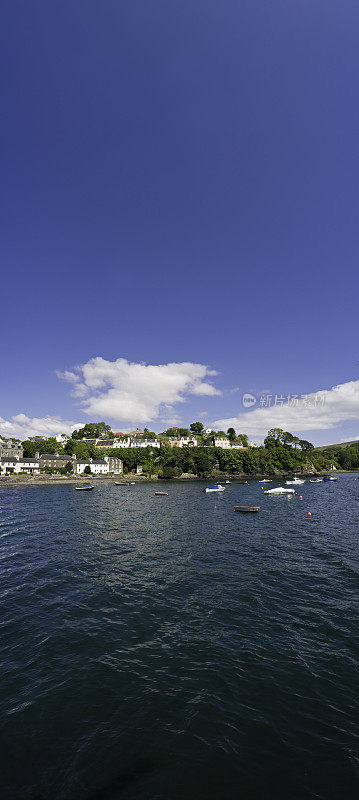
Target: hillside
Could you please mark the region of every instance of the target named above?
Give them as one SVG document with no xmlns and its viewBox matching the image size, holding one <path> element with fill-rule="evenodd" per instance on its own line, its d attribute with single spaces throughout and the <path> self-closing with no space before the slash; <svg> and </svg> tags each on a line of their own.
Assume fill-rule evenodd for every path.
<svg viewBox="0 0 359 800">
<path fill-rule="evenodd" d="M 314 448 L 315 451 L 321 451 L 326 449 L 339 448 L 343 449 L 352 445 L 356 445 L 358 444 L 358 440 L 351 440 L 353 441 L 348 441 L 340 443 L 331 444 L 319 446 Z"/>
</svg>

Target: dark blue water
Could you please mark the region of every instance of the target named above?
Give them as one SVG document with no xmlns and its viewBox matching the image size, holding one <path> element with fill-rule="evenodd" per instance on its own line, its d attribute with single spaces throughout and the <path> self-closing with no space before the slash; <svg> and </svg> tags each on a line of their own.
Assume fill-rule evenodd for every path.
<svg viewBox="0 0 359 800">
<path fill-rule="evenodd" d="M 359 786 L 358 618 L 359 560 L 358 479 L 341 475 L 337 483 L 299 486 L 294 499 L 265 496 L 257 481 L 246 486 L 230 485 L 223 496 L 204 495 L 201 483 L 141 484 L 129 488 L 99 483 L 92 493 L 76 492 L 72 486 L 0 488 L 1 656 L 0 710 L 1 714 L 0 766 L 0 800 L 115 800 L 253 798 L 357 798 Z M 233 506 L 240 503 L 261 503 L 262 511 L 255 515 L 234 514 Z M 167 488 L 169 497 L 155 497 L 154 490 Z"/>
</svg>

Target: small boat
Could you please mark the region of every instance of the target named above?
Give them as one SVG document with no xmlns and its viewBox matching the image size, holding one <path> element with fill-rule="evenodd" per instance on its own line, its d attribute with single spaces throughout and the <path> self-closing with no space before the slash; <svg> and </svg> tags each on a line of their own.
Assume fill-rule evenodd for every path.
<svg viewBox="0 0 359 800">
<path fill-rule="evenodd" d="M 85 485 L 87 486 L 75 487 L 75 490 L 80 491 L 90 491 L 94 489 L 94 486 L 90 485 Z"/>
<path fill-rule="evenodd" d="M 323 479 L 321 478 L 316 478 L 314 479 L 310 479 L 309 483 L 316 483 L 323 482 Z"/>
<path fill-rule="evenodd" d="M 247 485 L 248 483 L 248 481 L 243 481 L 245 482 L 236 482 L 237 485 Z"/>
<path fill-rule="evenodd" d="M 237 506 L 233 509 L 237 512 L 258 512 L 260 511 L 260 507 L 258 506 Z"/>
<path fill-rule="evenodd" d="M 263 483 L 272 482 L 272 479 L 263 479 L 259 480 L 259 483 Z"/>
<path fill-rule="evenodd" d="M 168 496 L 168 492 L 164 492 L 158 491 L 154 493 L 156 494 L 154 495 L 163 496 Z"/>
<path fill-rule="evenodd" d="M 228 480 L 225 481 L 226 484 L 230 484 L 232 482 Z"/>
<path fill-rule="evenodd" d="M 220 492 L 225 491 L 225 487 L 220 485 L 221 484 L 215 484 L 211 487 L 207 488 L 204 490 L 206 493 L 215 492 Z"/>
<path fill-rule="evenodd" d="M 291 480 L 287 480 L 286 483 L 286 485 L 290 485 L 291 484 L 296 485 L 300 485 L 304 484 L 305 481 L 302 479 L 297 478 L 299 477 L 295 477 Z"/>
<path fill-rule="evenodd" d="M 129 481 L 128 485 L 134 485 L 137 483 L 134 481 L 130 482 Z"/>
<path fill-rule="evenodd" d="M 333 481 L 337 481 L 338 479 L 337 477 L 326 475 L 323 476 L 323 481 L 326 482 Z"/>
<path fill-rule="evenodd" d="M 278 488 L 273 488 L 269 490 L 264 491 L 264 494 L 269 494 L 273 495 L 282 494 L 291 494 L 295 492 L 295 491 L 296 490 L 287 488 L 281 487 L 276 487 Z"/>
</svg>

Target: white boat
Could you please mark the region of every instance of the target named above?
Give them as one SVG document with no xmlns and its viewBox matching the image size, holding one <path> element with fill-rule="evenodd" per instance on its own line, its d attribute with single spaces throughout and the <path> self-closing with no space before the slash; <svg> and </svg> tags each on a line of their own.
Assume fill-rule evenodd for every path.
<svg viewBox="0 0 359 800">
<path fill-rule="evenodd" d="M 294 479 L 286 481 L 286 485 L 300 485 L 304 484 L 305 481 L 302 479 L 297 478 L 299 477 L 294 477 Z"/>
<path fill-rule="evenodd" d="M 309 483 L 316 483 L 323 482 L 323 479 L 321 478 L 317 478 L 315 479 L 310 479 Z"/>
<path fill-rule="evenodd" d="M 259 480 L 259 483 L 263 483 L 272 482 L 272 479 L 263 479 Z"/>
<path fill-rule="evenodd" d="M 296 490 L 282 487 L 276 487 L 278 488 L 273 488 L 265 491 L 264 494 L 269 494 L 273 495 L 278 494 L 291 494 L 295 492 L 295 491 Z"/>
<path fill-rule="evenodd" d="M 221 484 L 216 484 L 211 487 L 205 489 L 206 494 L 207 493 L 216 492 L 220 492 L 225 491 L 225 487 L 220 485 Z"/>
</svg>

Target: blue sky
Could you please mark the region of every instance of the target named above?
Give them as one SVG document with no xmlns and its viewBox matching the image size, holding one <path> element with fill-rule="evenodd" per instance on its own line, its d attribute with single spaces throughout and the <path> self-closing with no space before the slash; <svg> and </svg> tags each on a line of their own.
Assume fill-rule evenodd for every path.
<svg viewBox="0 0 359 800">
<path fill-rule="evenodd" d="M 117 431 L 139 425 L 161 430 L 168 419 L 184 424 L 198 418 L 211 424 L 237 420 L 236 427 L 258 440 L 273 421 L 319 444 L 359 436 L 358 325 L 358 225 L 359 57 L 357 44 L 358 2 L 315 0 L 131 1 L 56 0 L 4 0 L 0 53 L 2 81 L 1 315 L 2 319 L 0 435 L 69 429 L 71 425 L 105 417 Z M 275 397 L 289 397 L 288 408 L 262 407 L 266 396 Z M 243 409 L 242 396 L 247 391 L 257 399 L 252 408 Z"/>
</svg>

